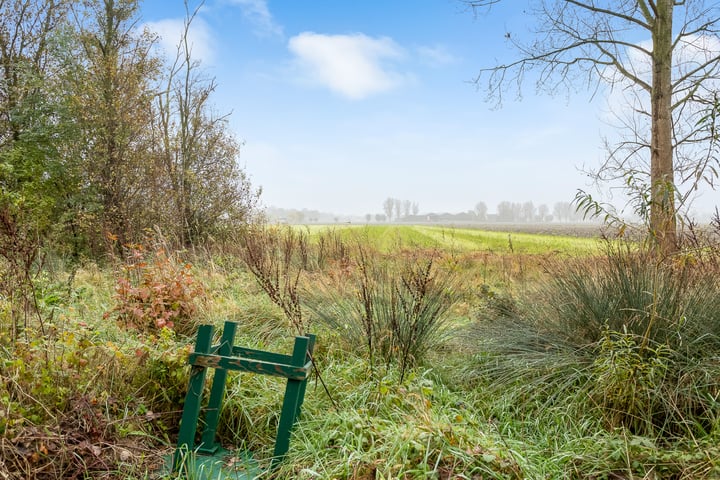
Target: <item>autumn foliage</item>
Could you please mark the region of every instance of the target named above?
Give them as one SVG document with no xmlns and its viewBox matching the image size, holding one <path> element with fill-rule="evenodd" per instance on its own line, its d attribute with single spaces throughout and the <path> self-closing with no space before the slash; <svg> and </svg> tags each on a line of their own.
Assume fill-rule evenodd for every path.
<svg viewBox="0 0 720 480">
<path fill-rule="evenodd" d="M 125 261 L 119 269 L 116 281 L 114 299 L 116 303 L 113 309 L 105 315 L 112 316 L 125 325 L 143 331 L 150 331 L 168 328 L 187 334 L 191 333 L 192 321 L 197 309 L 197 301 L 204 292 L 203 286 L 192 273 L 192 265 L 181 261 L 176 254 L 170 254 L 164 246 L 158 246 L 150 250 L 139 244 L 127 245 Z"/>
</svg>

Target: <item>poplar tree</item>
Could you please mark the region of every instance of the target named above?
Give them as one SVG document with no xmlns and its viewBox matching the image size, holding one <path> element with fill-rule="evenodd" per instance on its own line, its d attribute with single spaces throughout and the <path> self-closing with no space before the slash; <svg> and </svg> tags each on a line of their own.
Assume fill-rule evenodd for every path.
<svg viewBox="0 0 720 480">
<path fill-rule="evenodd" d="M 715 102 L 715 86 L 720 74 L 719 36 L 720 8 L 717 3 L 697 0 L 539 0 L 531 2 L 532 12 L 539 23 L 534 35 L 528 42 L 508 31 L 505 36 L 520 55 L 517 60 L 481 70 L 476 82 L 485 84 L 490 95 L 499 101 L 509 87 L 520 84 L 535 69 L 538 88 L 554 91 L 563 84 L 572 89 L 587 85 L 591 92 L 603 86 L 632 90 L 635 100 L 629 106 L 635 114 L 625 125 L 627 137 L 615 147 L 599 173 L 622 177 L 636 201 L 637 210 L 647 215 L 649 232 L 657 252 L 667 255 L 677 250 L 677 210 L 701 181 L 716 186 L 718 160 L 703 154 L 699 146 L 715 142 L 714 125 L 703 129 L 703 120 Z M 490 8 L 504 0 L 468 0 L 464 2 L 474 8 Z"/>
</svg>

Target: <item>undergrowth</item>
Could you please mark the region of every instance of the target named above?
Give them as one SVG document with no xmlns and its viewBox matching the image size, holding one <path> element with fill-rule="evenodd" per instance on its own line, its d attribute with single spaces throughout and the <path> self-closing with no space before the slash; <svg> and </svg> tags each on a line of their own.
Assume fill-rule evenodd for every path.
<svg viewBox="0 0 720 480">
<path fill-rule="evenodd" d="M 615 475 L 638 476 L 659 475 L 663 478 L 711 478 L 718 473 L 714 450 L 710 446 L 720 433 L 720 322 L 720 286 L 716 281 L 719 271 L 710 263 L 701 268 L 680 258 L 661 262 L 633 248 L 611 247 L 604 257 L 590 261 L 579 260 L 550 267 L 551 279 L 509 310 L 486 309 L 465 337 L 473 340 L 474 362 L 465 366 L 460 377 L 492 392 L 499 400 L 491 413 L 510 425 L 529 415 L 538 421 L 538 431 L 557 421 L 566 432 L 582 424 L 581 438 L 600 435 L 604 443 L 594 444 L 587 455 L 575 456 L 565 468 L 579 477 L 611 478 Z M 611 446 L 617 450 L 602 466 L 596 465 L 599 449 Z M 698 454 L 688 454 L 684 448 L 700 449 Z"/>
<path fill-rule="evenodd" d="M 251 448 L 267 479 L 412 479 L 719 478 L 720 333 L 717 250 L 701 244 L 666 262 L 657 262 L 632 248 L 590 258 L 558 254 L 532 255 L 510 252 L 437 250 L 409 245 L 358 260 L 356 246 L 372 249 L 362 236 L 322 234 L 284 236 L 281 230 L 276 237 L 250 244 L 258 267 L 278 296 L 273 300 L 241 251 L 242 244 L 196 254 L 149 245 L 138 258 L 102 265 L 87 263 L 68 271 L 59 267 L 34 278 L 35 311 L 16 339 L 10 335 L 18 318 L 0 309 L 0 478 L 13 479 L 92 478 L 105 479 L 172 479 L 163 469 L 166 456 L 173 450 L 189 375 L 186 361 L 196 324 L 239 321 L 238 345 L 287 353 L 299 328 L 318 334 L 314 357 L 328 391 L 314 375 L 309 382 L 301 419 L 294 429 L 289 455 L 276 471 L 268 470 L 281 408 L 283 383 L 272 377 L 230 374 L 217 437 L 226 448 Z M 117 296 L 124 277 L 139 295 Z M 371 310 L 362 303 L 364 289 L 373 298 Z M 194 306 L 177 310 L 170 298 Z M 198 291 L 186 296 L 185 287 Z"/>
</svg>

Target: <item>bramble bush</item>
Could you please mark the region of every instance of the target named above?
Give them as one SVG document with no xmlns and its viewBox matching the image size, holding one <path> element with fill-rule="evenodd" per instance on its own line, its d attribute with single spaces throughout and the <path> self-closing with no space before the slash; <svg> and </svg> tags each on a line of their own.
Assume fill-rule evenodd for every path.
<svg viewBox="0 0 720 480">
<path fill-rule="evenodd" d="M 165 328 L 170 328 L 183 335 L 192 334 L 194 325 L 193 318 L 197 310 L 197 301 L 204 293 L 204 287 L 194 275 L 190 263 L 181 262 L 177 255 L 168 253 L 168 249 L 161 245 L 156 247 L 151 251 L 138 244 L 128 245 L 125 263 L 121 266 L 116 282 L 114 299 L 117 305 L 106 315 L 114 315 L 116 319 L 129 327 L 144 331 L 156 331 Z"/>
</svg>

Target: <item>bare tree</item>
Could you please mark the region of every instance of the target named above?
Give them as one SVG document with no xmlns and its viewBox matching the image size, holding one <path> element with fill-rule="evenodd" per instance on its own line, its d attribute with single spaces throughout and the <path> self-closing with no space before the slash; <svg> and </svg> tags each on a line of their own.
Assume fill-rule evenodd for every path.
<svg viewBox="0 0 720 480">
<path fill-rule="evenodd" d="M 533 222 L 535 214 L 535 210 L 536 210 L 534 205 L 532 201 L 527 201 L 522 204 L 522 214 L 523 221 L 528 222 Z"/>
<path fill-rule="evenodd" d="M 388 221 L 391 221 L 395 202 L 394 198 L 388 197 L 383 203 L 383 211 L 384 211 Z"/>
<path fill-rule="evenodd" d="M 403 203 L 403 208 L 404 216 L 407 217 L 410 215 L 412 206 L 412 202 L 408 200 L 404 200 Z"/>
<path fill-rule="evenodd" d="M 559 221 L 569 222 L 571 219 L 573 210 L 572 205 L 568 202 L 563 201 L 561 202 L 555 202 L 553 209 L 553 217 Z"/>
<path fill-rule="evenodd" d="M 512 221 L 515 222 L 519 221 L 522 217 L 522 204 L 518 202 L 512 202 L 511 206 L 512 212 Z"/>
<path fill-rule="evenodd" d="M 616 0 L 605 2 L 594 0 L 542 0 L 537 2 L 534 13 L 539 22 L 535 38 L 528 43 L 520 42 L 510 31 L 505 35 L 521 54 L 519 60 L 481 70 L 476 82 L 486 81 L 489 94 L 499 101 L 510 86 L 521 84 L 528 70 L 538 69 L 537 85 L 554 92 L 561 84 L 574 89 L 580 81 L 586 82 L 593 92 L 604 85 L 624 91 L 631 91 L 638 102 L 631 103 L 632 119 L 624 125 L 632 134 L 613 148 L 600 173 L 610 173 L 609 177 L 621 178 L 636 201 L 638 213 L 647 213 L 649 232 L 658 251 L 667 254 L 677 250 L 677 208 L 682 205 L 699 182 L 708 182 L 713 188 L 717 179 L 717 160 L 709 155 L 701 156 L 678 153 L 680 148 L 704 145 L 715 136 L 696 125 L 709 101 L 713 99 L 720 73 L 720 55 L 717 49 L 720 8 L 717 3 L 698 0 Z M 465 0 L 473 8 L 489 7 L 500 0 Z"/>
<path fill-rule="evenodd" d="M 213 110 L 211 100 L 216 87 L 215 79 L 205 77 L 198 61 L 194 60 L 192 54 L 192 45 L 188 37 L 189 29 L 202 3 L 193 11 L 189 11 L 186 1 L 186 17 L 174 60 L 168 68 L 161 91 L 156 98 L 156 121 L 153 131 L 157 137 L 158 153 L 168 191 L 159 198 L 171 197 L 173 203 L 168 210 L 169 216 L 174 219 L 178 239 L 183 244 L 195 244 L 216 233 L 224 222 L 230 226 L 244 223 L 252 216 L 260 192 L 252 187 L 246 174 L 237 164 L 240 145 L 229 130 L 227 115 L 218 115 Z M 295 211 L 291 220 L 295 223 L 303 223 L 305 216 L 303 212 Z"/>
<path fill-rule="evenodd" d="M 501 201 L 497 206 L 497 210 L 498 220 L 502 222 L 509 222 L 514 221 L 513 206 L 512 202 L 506 201 Z"/>
<path fill-rule="evenodd" d="M 544 222 L 547 221 L 549 214 L 549 208 L 546 204 L 542 204 L 538 206 L 538 218 L 540 222 Z"/>
<path fill-rule="evenodd" d="M 478 220 L 483 221 L 485 221 L 487 217 L 488 208 L 484 201 L 479 201 L 475 206 L 475 213 L 477 214 Z"/>
</svg>

